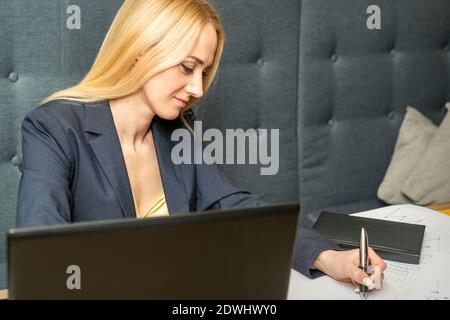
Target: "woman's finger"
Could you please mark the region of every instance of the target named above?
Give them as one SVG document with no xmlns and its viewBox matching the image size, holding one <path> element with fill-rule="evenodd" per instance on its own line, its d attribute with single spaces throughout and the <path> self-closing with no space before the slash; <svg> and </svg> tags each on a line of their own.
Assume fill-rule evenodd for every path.
<svg viewBox="0 0 450 320">
<path fill-rule="evenodd" d="M 358 293 L 358 295 L 360 291 L 359 288 L 359 284 L 352 280 L 352 282 L 354 289 L 355 293 Z"/>
<path fill-rule="evenodd" d="M 365 285 L 366 286 L 371 290 L 375 288 L 375 286 L 368 275 L 359 268 L 356 266 L 352 266 L 352 269 L 350 273 L 351 275 L 351 279 L 356 282 L 356 283 Z"/>
<path fill-rule="evenodd" d="M 370 275 L 370 280 L 374 283 L 375 287 L 375 289 L 381 289 L 381 279 L 383 275 L 383 274 L 379 266 L 377 265 L 376 264 L 373 268 L 373 272 L 371 276 Z"/>
<path fill-rule="evenodd" d="M 386 264 L 376 253 L 373 249 L 369 247 L 369 258 L 371 265 L 375 266 L 376 265 L 380 267 L 382 273 L 387 268 Z"/>
</svg>

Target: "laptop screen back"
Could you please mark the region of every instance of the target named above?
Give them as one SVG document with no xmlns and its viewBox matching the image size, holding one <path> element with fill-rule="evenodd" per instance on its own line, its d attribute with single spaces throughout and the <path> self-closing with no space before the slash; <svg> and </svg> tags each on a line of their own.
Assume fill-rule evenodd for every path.
<svg viewBox="0 0 450 320">
<path fill-rule="evenodd" d="M 9 296 L 13 299 L 286 299 L 293 256 L 299 210 L 298 202 L 264 207 L 200 212 L 139 220 L 131 219 L 82 223 L 11 230 L 8 235 L 8 278 Z"/>
</svg>

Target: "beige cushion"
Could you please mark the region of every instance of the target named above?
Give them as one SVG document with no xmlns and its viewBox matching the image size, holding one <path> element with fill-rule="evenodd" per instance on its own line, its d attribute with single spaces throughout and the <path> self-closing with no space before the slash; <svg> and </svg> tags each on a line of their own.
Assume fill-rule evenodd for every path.
<svg viewBox="0 0 450 320">
<path fill-rule="evenodd" d="M 402 194 L 402 188 L 405 182 L 417 165 L 419 160 L 424 153 L 437 128 L 431 121 L 414 108 L 408 106 L 404 119 L 401 126 L 390 164 L 383 180 L 378 190 L 378 197 L 382 200 L 389 204 L 400 204 L 411 203 L 411 201 Z"/>
<path fill-rule="evenodd" d="M 427 149 L 424 155 L 422 156 L 403 186 L 402 192 L 415 203 L 421 205 L 428 205 L 432 203 L 437 203 L 450 201 L 450 114 L 449 110 L 450 104 L 447 102 L 447 113 L 433 137 L 430 141 Z"/>
</svg>

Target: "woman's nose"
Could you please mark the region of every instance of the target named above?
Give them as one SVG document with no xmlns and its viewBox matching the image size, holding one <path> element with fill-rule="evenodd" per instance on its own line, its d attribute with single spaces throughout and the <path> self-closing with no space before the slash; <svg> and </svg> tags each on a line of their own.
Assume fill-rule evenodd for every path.
<svg viewBox="0 0 450 320">
<path fill-rule="evenodd" d="M 187 88 L 186 88 L 189 94 L 190 94 L 196 98 L 201 98 L 203 95 L 203 77 L 201 76 L 194 76 L 192 81 L 188 84 Z"/>
</svg>

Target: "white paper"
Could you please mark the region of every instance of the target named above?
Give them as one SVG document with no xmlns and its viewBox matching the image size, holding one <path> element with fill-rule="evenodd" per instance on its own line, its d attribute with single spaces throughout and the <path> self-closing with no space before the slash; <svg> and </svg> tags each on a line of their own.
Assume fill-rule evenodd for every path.
<svg viewBox="0 0 450 320">
<path fill-rule="evenodd" d="M 448 270 L 450 270 L 450 217 L 430 209 L 413 205 L 394 205 L 354 214 L 356 216 L 408 223 L 420 224 L 426 226 L 420 261 L 419 265 L 410 264 L 387 261 L 387 268 L 384 274 L 385 279 L 381 290 L 371 290 L 367 299 L 450 299 L 450 278 Z M 338 282 L 327 275 L 313 280 L 302 275 L 293 269 L 287 299 L 360 299 L 359 295 L 355 293 L 352 284 Z"/>
</svg>

